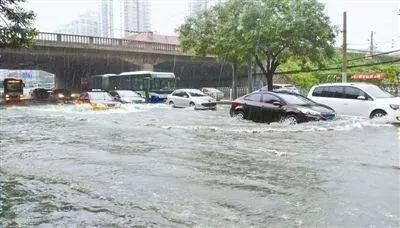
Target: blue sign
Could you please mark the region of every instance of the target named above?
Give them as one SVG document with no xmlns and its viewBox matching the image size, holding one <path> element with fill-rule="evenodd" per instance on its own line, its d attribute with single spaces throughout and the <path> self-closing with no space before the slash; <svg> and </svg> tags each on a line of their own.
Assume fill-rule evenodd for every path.
<svg viewBox="0 0 400 228">
<path fill-rule="evenodd" d="M 13 77 L 22 78 L 23 80 L 32 79 L 32 73 L 29 71 L 12 71 L 8 73 L 8 77 Z"/>
</svg>

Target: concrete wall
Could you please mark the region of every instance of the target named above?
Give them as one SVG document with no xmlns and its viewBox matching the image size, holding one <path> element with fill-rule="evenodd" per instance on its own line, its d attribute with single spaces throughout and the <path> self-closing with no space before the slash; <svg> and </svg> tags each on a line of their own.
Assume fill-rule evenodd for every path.
<svg viewBox="0 0 400 228">
<path fill-rule="evenodd" d="M 37 46 L 30 49 L 13 50 L 5 49 L 0 50 L 0 69 L 27 69 L 47 71 L 56 75 L 56 87 L 75 90 L 79 90 L 81 86 L 81 79 L 94 75 L 112 73 L 119 73 L 128 71 L 145 70 L 172 72 L 179 78 L 178 83 L 178 88 L 189 87 L 193 88 L 210 87 L 231 86 L 232 72 L 230 64 L 219 63 L 215 59 L 209 58 L 200 58 L 188 56 L 176 56 L 163 54 L 139 53 L 105 50 L 76 48 L 46 47 Z M 239 75 L 239 86 L 243 86 L 247 85 L 247 71 L 243 69 Z"/>
</svg>

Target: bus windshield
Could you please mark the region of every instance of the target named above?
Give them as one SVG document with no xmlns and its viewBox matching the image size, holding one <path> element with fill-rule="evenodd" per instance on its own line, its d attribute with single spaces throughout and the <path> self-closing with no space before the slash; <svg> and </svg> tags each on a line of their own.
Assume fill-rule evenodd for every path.
<svg viewBox="0 0 400 228">
<path fill-rule="evenodd" d="M 16 80 L 11 81 L 5 81 L 5 91 L 10 92 L 21 92 L 23 89 L 23 82 L 18 80 Z"/>
<path fill-rule="evenodd" d="M 154 78 L 152 82 L 152 85 L 151 90 L 153 91 L 170 92 L 174 90 L 175 90 L 175 79 L 169 78 Z"/>
</svg>

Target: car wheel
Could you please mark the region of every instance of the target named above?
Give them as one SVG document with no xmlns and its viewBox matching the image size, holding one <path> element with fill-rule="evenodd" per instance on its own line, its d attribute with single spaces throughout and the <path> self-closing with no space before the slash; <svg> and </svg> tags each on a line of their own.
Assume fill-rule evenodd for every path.
<svg viewBox="0 0 400 228">
<path fill-rule="evenodd" d="M 195 107 L 195 103 L 191 102 L 190 101 L 189 105 L 190 108 L 197 109 Z"/>
<path fill-rule="evenodd" d="M 373 112 L 372 112 L 370 116 L 371 119 L 384 117 L 385 115 L 386 117 L 387 113 L 381 110 L 377 110 Z"/>
<path fill-rule="evenodd" d="M 291 124 L 289 125 L 294 125 L 299 123 L 298 121 L 298 117 L 297 119 L 296 115 L 291 114 L 289 115 L 284 118 L 284 122 Z"/>
<path fill-rule="evenodd" d="M 169 104 L 170 107 L 175 107 L 174 102 L 172 101 L 170 101 Z"/>
<path fill-rule="evenodd" d="M 234 117 L 240 120 L 244 120 L 245 119 L 245 115 L 243 111 L 237 111 L 236 113 L 235 111 Z"/>
</svg>

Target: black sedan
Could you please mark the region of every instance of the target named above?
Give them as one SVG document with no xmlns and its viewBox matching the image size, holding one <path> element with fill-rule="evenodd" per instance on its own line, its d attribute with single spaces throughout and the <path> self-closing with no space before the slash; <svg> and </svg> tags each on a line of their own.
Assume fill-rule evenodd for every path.
<svg viewBox="0 0 400 228">
<path fill-rule="evenodd" d="M 286 121 L 293 124 L 311 121 L 326 120 L 331 120 L 335 118 L 335 112 L 331 107 L 316 103 L 305 97 L 297 94 L 278 92 L 259 91 L 244 96 L 233 101 L 231 105 L 230 113 L 232 117 L 237 116 L 235 117 L 252 120 L 258 122 L 268 122 L 266 123 Z"/>
</svg>

